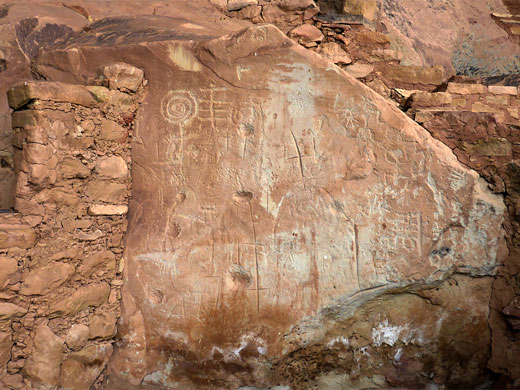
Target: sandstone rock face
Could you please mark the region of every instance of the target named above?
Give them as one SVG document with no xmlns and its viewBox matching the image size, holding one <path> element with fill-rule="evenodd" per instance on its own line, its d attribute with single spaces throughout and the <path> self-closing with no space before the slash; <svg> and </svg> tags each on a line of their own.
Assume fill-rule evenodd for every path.
<svg viewBox="0 0 520 390">
<path fill-rule="evenodd" d="M 34 340 L 33 352 L 25 364 L 24 369 L 24 373 L 33 383 L 41 385 L 58 385 L 60 376 L 60 367 L 62 360 L 64 347 L 64 343 L 62 339 L 54 334 L 47 325 L 40 325 L 36 330 L 36 334 Z"/>
<path fill-rule="evenodd" d="M 470 76 L 492 76 L 519 72 L 520 66 L 518 58 L 520 48 L 508 38 L 507 31 L 499 27 L 492 17 L 492 13 L 509 13 L 502 0 L 485 1 L 481 0 L 457 0 L 446 2 L 439 0 L 408 0 L 396 2 L 392 0 L 381 0 L 379 4 L 379 20 L 383 24 L 403 55 L 404 65 L 443 65 L 446 69 Z"/>
<path fill-rule="evenodd" d="M 504 208 L 501 198 L 492 194 L 477 174 L 461 165 L 449 149 L 433 139 L 397 109 L 327 61 L 299 47 L 272 26 L 256 26 L 224 37 L 199 42 L 165 41 L 121 48 L 78 48 L 87 60 L 79 73 L 88 77 L 104 62 L 119 59 L 145 70 L 150 87 L 139 116 L 133 149 L 132 194 L 126 252 L 125 284 L 119 346 L 110 372 L 129 383 L 188 389 L 289 385 L 298 390 L 307 380 L 325 384 L 335 380 L 325 369 L 305 368 L 306 362 L 322 361 L 329 342 L 337 349 L 338 358 L 331 366 L 345 385 L 370 376 L 380 386 L 425 386 L 434 382 L 461 386 L 482 377 L 488 357 L 476 350 L 489 350 L 489 333 L 484 333 L 490 289 L 489 277 L 505 254 L 502 227 Z M 454 342 L 471 371 L 435 363 L 436 352 L 450 356 Z M 443 328 L 444 318 L 456 318 L 460 304 L 471 311 L 471 321 L 462 320 L 460 329 Z M 453 275 L 460 280 L 456 306 L 450 306 L 450 289 L 445 280 Z M 47 64 L 69 55 L 67 50 L 43 54 L 39 64 Z M 464 341 L 474 332 L 483 336 L 467 347 Z M 361 356 L 381 356 L 386 349 L 389 358 L 382 361 Z M 435 367 L 424 380 L 421 367 Z M 53 77 L 66 77 L 73 72 L 64 69 L 61 76 L 53 69 Z M 351 373 L 360 361 L 363 368 L 357 377 Z M 352 318 L 366 318 L 358 330 Z M 163 62 L 145 62 L 152 53 Z M 418 316 L 413 307 L 421 307 L 426 314 Z M 344 324 L 346 337 L 337 339 Z M 432 293 L 437 285 L 447 293 Z M 445 308 L 436 311 L 430 300 Z M 382 302 L 388 303 L 388 311 L 380 309 Z M 415 359 L 418 344 L 423 353 Z M 340 357 L 347 352 L 354 360 Z"/>
</svg>

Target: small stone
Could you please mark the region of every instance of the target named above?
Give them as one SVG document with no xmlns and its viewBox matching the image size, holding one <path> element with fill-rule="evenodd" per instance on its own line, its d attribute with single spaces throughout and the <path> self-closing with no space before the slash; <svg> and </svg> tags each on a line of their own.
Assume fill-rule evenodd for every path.
<svg viewBox="0 0 520 390">
<path fill-rule="evenodd" d="M 313 25 L 309 24 L 304 24 L 295 28 L 289 32 L 289 35 L 299 38 L 306 42 L 318 42 L 323 40 L 324 36 L 318 28 Z"/>
<path fill-rule="evenodd" d="M 99 176 L 107 178 L 118 179 L 122 179 L 128 177 L 128 168 L 126 163 L 121 156 L 112 156 L 110 157 L 104 157 L 100 159 L 97 163 L 95 167 L 95 171 Z"/>
<path fill-rule="evenodd" d="M 91 317 L 89 325 L 89 339 L 95 339 L 97 338 L 102 339 L 108 339 L 114 337 L 116 333 L 116 328 L 117 314 L 114 312 L 102 312 Z"/>
<path fill-rule="evenodd" d="M 109 87 L 112 89 L 126 90 L 136 92 L 142 83 L 144 76 L 144 72 L 140 69 L 125 63 L 120 62 L 109 65 L 104 68 L 103 72 L 109 82 Z"/>
<path fill-rule="evenodd" d="M 95 205 L 91 205 L 88 210 L 89 215 L 95 216 L 100 215 L 124 215 L 128 213 L 128 206 L 124 205 L 109 205 L 97 204 Z"/>
<path fill-rule="evenodd" d="M 51 385 L 59 385 L 60 367 L 64 349 L 64 344 L 63 340 L 52 332 L 47 325 L 41 324 L 36 330 L 36 334 L 34 338 L 33 351 L 31 355 L 27 360 L 24 367 L 24 373 L 34 384 Z"/>
<path fill-rule="evenodd" d="M 83 347 L 87 343 L 89 336 L 89 327 L 83 324 L 74 324 L 69 330 L 66 337 L 65 341 L 68 347 L 73 350 L 77 350 Z"/>
<path fill-rule="evenodd" d="M 367 76 L 374 71 L 374 66 L 370 64 L 355 63 L 351 65 L 350 65 L 345 68 L 346 72 L 352 76 L 357 79 L 363 78 Z"/>
<path fill-rule="evenodd" d="M 486 93 L 486 87 L 481 84 L 468 84 L 448 82 L 447 93 L 460 94 L 482 94 Z"/>
<path fill-rule="evenodd" d="M 318 53 L 329 59 L 333 62 L 337 64 L 350 64 L 352 61 L 344 49 L 338 44 L 334 42 L 329 42 L 327 43 L 323 43 L 318 46 L 317 53 Z"/>
</svg>

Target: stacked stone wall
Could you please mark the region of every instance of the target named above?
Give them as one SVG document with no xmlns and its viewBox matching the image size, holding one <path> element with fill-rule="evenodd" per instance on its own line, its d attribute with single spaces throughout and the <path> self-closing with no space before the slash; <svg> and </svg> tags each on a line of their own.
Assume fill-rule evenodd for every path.
<svg viewBox="0 0 520 390">
<path fill-rule="evenodd" d="M 520 378 L 520 366 L 510 357 L 520 353 L 520 280 L 518 276 L 520 271 L 520 114 L 520 88 L 513 86 L 486 85 L 475 83 L 448 83 L 437 92 L 409 91 L 399 91 L 402 96 L 409 96 L 402 101 L 402 108 L 435 137 L 451 148 L 460 161 L 479 172 L 488 182 L 491 189 L 496 193 L 503 194 L 510 215 L 505 224 L 510 254 L 500 269 L 494 282 L 491 303 L 490 327 L 492 331 L 492 355 L 489 366 L 494 371 L 504 375 L 500 384 L 505 388 L 508 382 L 518 387 L 519 383 L 515 379 Z"/>
<path fill-rule="evenodd" d="M 16 213 L 0 214 L 0 388 L 24 389 L 44 387 L 69 389 L 88 389 L 98 380 L 112 353 L 117 320 L 120 315 L 120 289 L 123 283 L 121 274 L 124 266 L 123 240 L 127 227 L 127 214 L 131 188 L 131 145 L 133 128 L 143 74 L 139 70 L 117 63 L 105 69 L 109 86 L 84 86 L 32 81 L 17 85 L 8 91 L 9 103 L 14 110 L 12 117 L 14 136 L 14 164 L 17 177 L 13 196 Z"/>
</svg>

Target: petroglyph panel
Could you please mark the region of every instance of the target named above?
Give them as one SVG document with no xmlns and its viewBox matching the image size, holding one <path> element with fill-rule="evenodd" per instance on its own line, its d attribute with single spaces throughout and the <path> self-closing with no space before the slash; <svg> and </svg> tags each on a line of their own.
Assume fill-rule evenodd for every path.
<svg viewBox="0 0 520 390">
<path fill-rule="evenodd" d="M 312 318 L 365 291 L 439 280 L 457 268 L 476 274 L 490 274 L 501 254 L 503 206 L 501 199 L 484 188 L 477 174 L 462 166 L 448 148 L 441 145 L 394 107 L 331 64 L 295 47 L 277 31 L 262 25 L 262 33 L 201 43 L 201 50 L 190 49 L 204 67 L 199 71 L 166 80 L 167 89 L 158 103 L 154 93 L 148 96 L 150 108 L 139 121 L 142 139 L 145 125 L 151 140 L 134 146 L 133 191 L 127 252 L 129 266 L 127 290 L 143 314 L 150 346 L 180 340 L 195 347 L 202 356 L 210 356 L 214 347 L 227 348 L 233 341 L 220 341 L 209 331 L 224 332 L 215 321 L 242 325 L 233 340 L 238 346 L 242 337 L 256 337 L 271 355 L 284 348 L 284 333 L 305 318 Z M 230 47 L 237 55 L 229 67 Z M 160 69 L 149 69 L 149 74 L 158 74 Z"/>
</svg>

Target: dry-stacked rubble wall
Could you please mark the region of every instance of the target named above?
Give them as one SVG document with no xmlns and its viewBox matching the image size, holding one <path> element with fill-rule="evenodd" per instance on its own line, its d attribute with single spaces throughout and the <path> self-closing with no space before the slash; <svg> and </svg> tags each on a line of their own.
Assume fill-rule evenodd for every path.
<svg viewBox="0 0 520 390">
<path fill-rule="evenodd" d="M 119 64 L 104 68 L 110 88 L 103 86 L 85 86 L 48 82 L 24 82 L 9 90 L 9 104 L 14 110 L 13 115 L 16 185 L 13 193 L 15 213 L 0 214 L 0 366 L 1 388 L 23 388 L 29 383 L 56 386 L 67 389 L 89 389 L 104 368 L 113 351 L 112 343 L 120 310 L 121 273 L 124 266 L 122 243 L 127 227 L 128 202 L 131 188 L 131 160 L 130 151 L 134 118 L 138 105 L 137 98 L 143 75 L 142 71 Z"/>
</svg>

